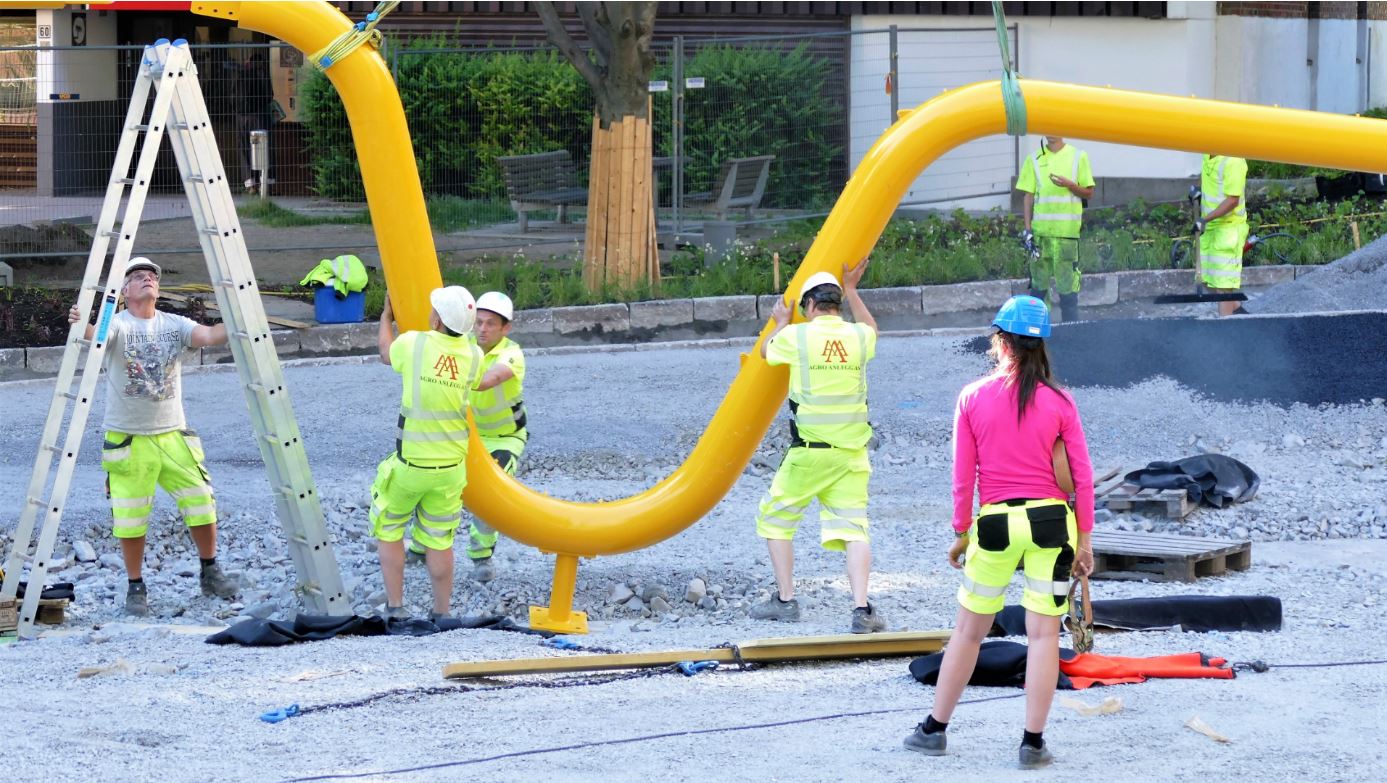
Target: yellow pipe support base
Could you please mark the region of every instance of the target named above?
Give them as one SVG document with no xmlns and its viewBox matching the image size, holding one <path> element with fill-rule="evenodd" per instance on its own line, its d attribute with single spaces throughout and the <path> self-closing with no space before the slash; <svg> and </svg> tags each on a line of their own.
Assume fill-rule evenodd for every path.
<svg viewBox="0 0 1387 783">
<path fill-rule="evenodd" d="M 510 538 L 542 550 L 590 557 L 636 550 L 678 534 L 706 514 L 734 485 L 785 399 L 788 377 L 785 367 L 771 368 L 756 351 L 743 355 L 741 368 L 692 453 L 670 476 L 643 493 L 621 500 L 591 504 L 564 501 L 530 490 L 499 469 L 473 430 L 465 501 L 472 512 Z M 1387 172 L 1387 123 L 1381 120 L 1022 79 L 1030 133 L 1362 171 Z M 424 328 L 429 310 L 427 294 L 441 279 L 401 101 L 384 61 L 372 47 L 362 47 L 326 71 L 342 98 L 351 125 L 384 269 L 403 328 Z M 902 114 L 863 157 L 786 290 L 796 292 L 809 275 L 822 271 L 840 273 L 842 264 L 867 256 L 911 183 L 938 157 L 966 142 L 1007 131 L 999 81 L 965 85 Z M 236 20 L 243 27 L 266 33 L 308 52 L 317 51 L 347 29 L 351 22 L 324 0 L 309 2 L 193 2 L 193 12 Z M 542 622 L 561 620 L 557 601 Z"/>
<path fill-rule="evenodd" d="M 578 559 L 577 555 L 557 554 L 556 559 L 549 607 L 529 606 L 530 628 L 538 630 L 544 630 L 567 634 L 585 634 L 589 631 L 586 613 L 571 610 L 576 586 L 576 578 Z"/>
</svg>

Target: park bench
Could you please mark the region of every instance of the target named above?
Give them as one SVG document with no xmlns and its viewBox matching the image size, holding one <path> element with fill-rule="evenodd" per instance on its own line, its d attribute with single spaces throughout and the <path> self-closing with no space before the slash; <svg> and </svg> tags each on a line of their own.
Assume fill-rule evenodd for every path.
<svg viewBox="0 0 1387 783">
<path fill-rule="evenodd" d="M 766 189 L 770 165 L 775 155 L 727 159 L 723 162 L 719 178 L 711 192 L 686 194 L 684 202 L 687 207 L 710 207 L 720 221 L 730 209 L 744 208 L 748 218 L 752 217 L 752 211 L 758 207 Z"/>
<path fill-rule="evenodd" d="M 501 167 L 505 184 L 512 209 L 517 213 L 520 231 L 524 233 L 528 230 L 527 212 L 557 208 L 559 223 L 567 222 L 566 206 L 587 204 L 588 190 L 579 183 L 575 165 L 568 150 L 550 152 L 511 156 L 499 156 L 495 159 Z"/>
</svg>

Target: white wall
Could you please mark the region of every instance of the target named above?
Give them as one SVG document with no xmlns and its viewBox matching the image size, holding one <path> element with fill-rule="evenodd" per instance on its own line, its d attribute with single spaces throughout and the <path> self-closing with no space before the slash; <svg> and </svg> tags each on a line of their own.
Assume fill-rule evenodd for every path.
<svg viewBox="0 0 1387 783">
<path fill-rule="evenodd" d="M 1172 20 L 1014 17 L 1019 39 L 1014 51 L 1022 77 L 1175 94 L 1210 94 L 1213 89 L 1213 17 L 1194 8 L 1189 19 Z M 853 17 L 853 30 L 884 30 L 894 23 L 901 29 L 979 27 L 979 33 L 899 33 L 900 107 L 911 108 L 943 91 L 1000 75 L 1000 61 L 995 32 L 987 19 L 931 16 L 879 15 Z M 942 158 L 917 181 L 911 195 L 953 195 L 987 189 L 1007 190 L 1016 171 L 1015 140 L 999 135 L 971 143 Z M 887 35 L 855 35 L 852 56 L 852 162 L 855 166 L 888 123 L 882 84 L 887 68 Z M 1184 177 L 1198 172 L 1199 155 L 1098 143 L 1075 138 L 1074 144 L 1087 151 L 1096 177 Z M 957 203 L 970 208 L 1006 207 L 1008 196 Z M 1020 156 L 1034 152 L 1042 141 L 1035 135 L 1020 140 Z M 906 48 L 909 35 L 928 45 L 928 51 L 919 54 Z"/>
<path fill-rule="evenodd" d="M 37 90 L 39 103 L 50 102 L 50 94 L 59 93 L 78 94 L 81 101 L 110 100 L 120 97 L 117 93 L 117 52 L 113 49 L 82 51 L 68 49 L 57 52 L 39 52 L 37 56 Z M 67 47 L 72 45 L 72 12 L 64 10 L 37 10 L 36 15 L 36 35 L 45 24 L 51 26 L 52 39 L 37 39 L 37 45 Z M 116 14 L 92 9 L 85 12 L 87 47 L 116 44 Z"/>
<path fill-rule="evenodd" d="M 1360 52 L 1360 35 L 1365 39 L 1371 26 L 1381 31 L 1385 23 L 1332 19 L 1312 20 L 1222 16 L 1217 19 L 1217 80 L 1214 97 L 1225 100 L 1338 113 L 1352 113 L 1381 104 L 1385 93 L 1377 84 L 1370 85 L 1376 97 L 1367 94 L 1371 81 L 1383 81 L 1384 62 L 1375 56 L 1372 62 L 1379 78 L 1369 73 L 1368 52 Z"/>
<path fill-rule="evenodd" d="M 1380 107 L 1387 106 L 1387 21 L 1373 21 L 1368 23 L 1368 43 L 1365 67 L 1369 107 Z"/>
</svg>

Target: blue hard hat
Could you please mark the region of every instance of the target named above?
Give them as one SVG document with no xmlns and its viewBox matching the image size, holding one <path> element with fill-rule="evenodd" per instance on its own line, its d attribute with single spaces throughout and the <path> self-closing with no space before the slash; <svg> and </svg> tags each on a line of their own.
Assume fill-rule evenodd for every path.
<svg viewBox="0 0 1387 783">
<path fill-rule="evenodd" d="M 1021 336 L 1047 338 L 1051 335 L 1051 325 L 1048 307 L 1042 300 L 1029 295 L 1017 295 L 1008 300 L 1000 309 L 991 324 L 1003 331 Z"/>
</svg>

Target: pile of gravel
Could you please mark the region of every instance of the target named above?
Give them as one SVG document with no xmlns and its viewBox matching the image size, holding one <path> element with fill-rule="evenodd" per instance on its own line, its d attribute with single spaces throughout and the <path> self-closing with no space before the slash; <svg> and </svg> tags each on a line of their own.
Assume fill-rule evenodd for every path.
<svg viewBox="0 0 1387 783">
<path fill-rule="evenodd" d="M 1245 304 L 1247 310 L 1260 314 L 1323 312 L 1349 310 L 1384 310 L 1383 291 L 1387 291 L 1387 237 L 1382 237 L 1351 254 L 1291 281 L 1274 287 Z"/>
</svg>

